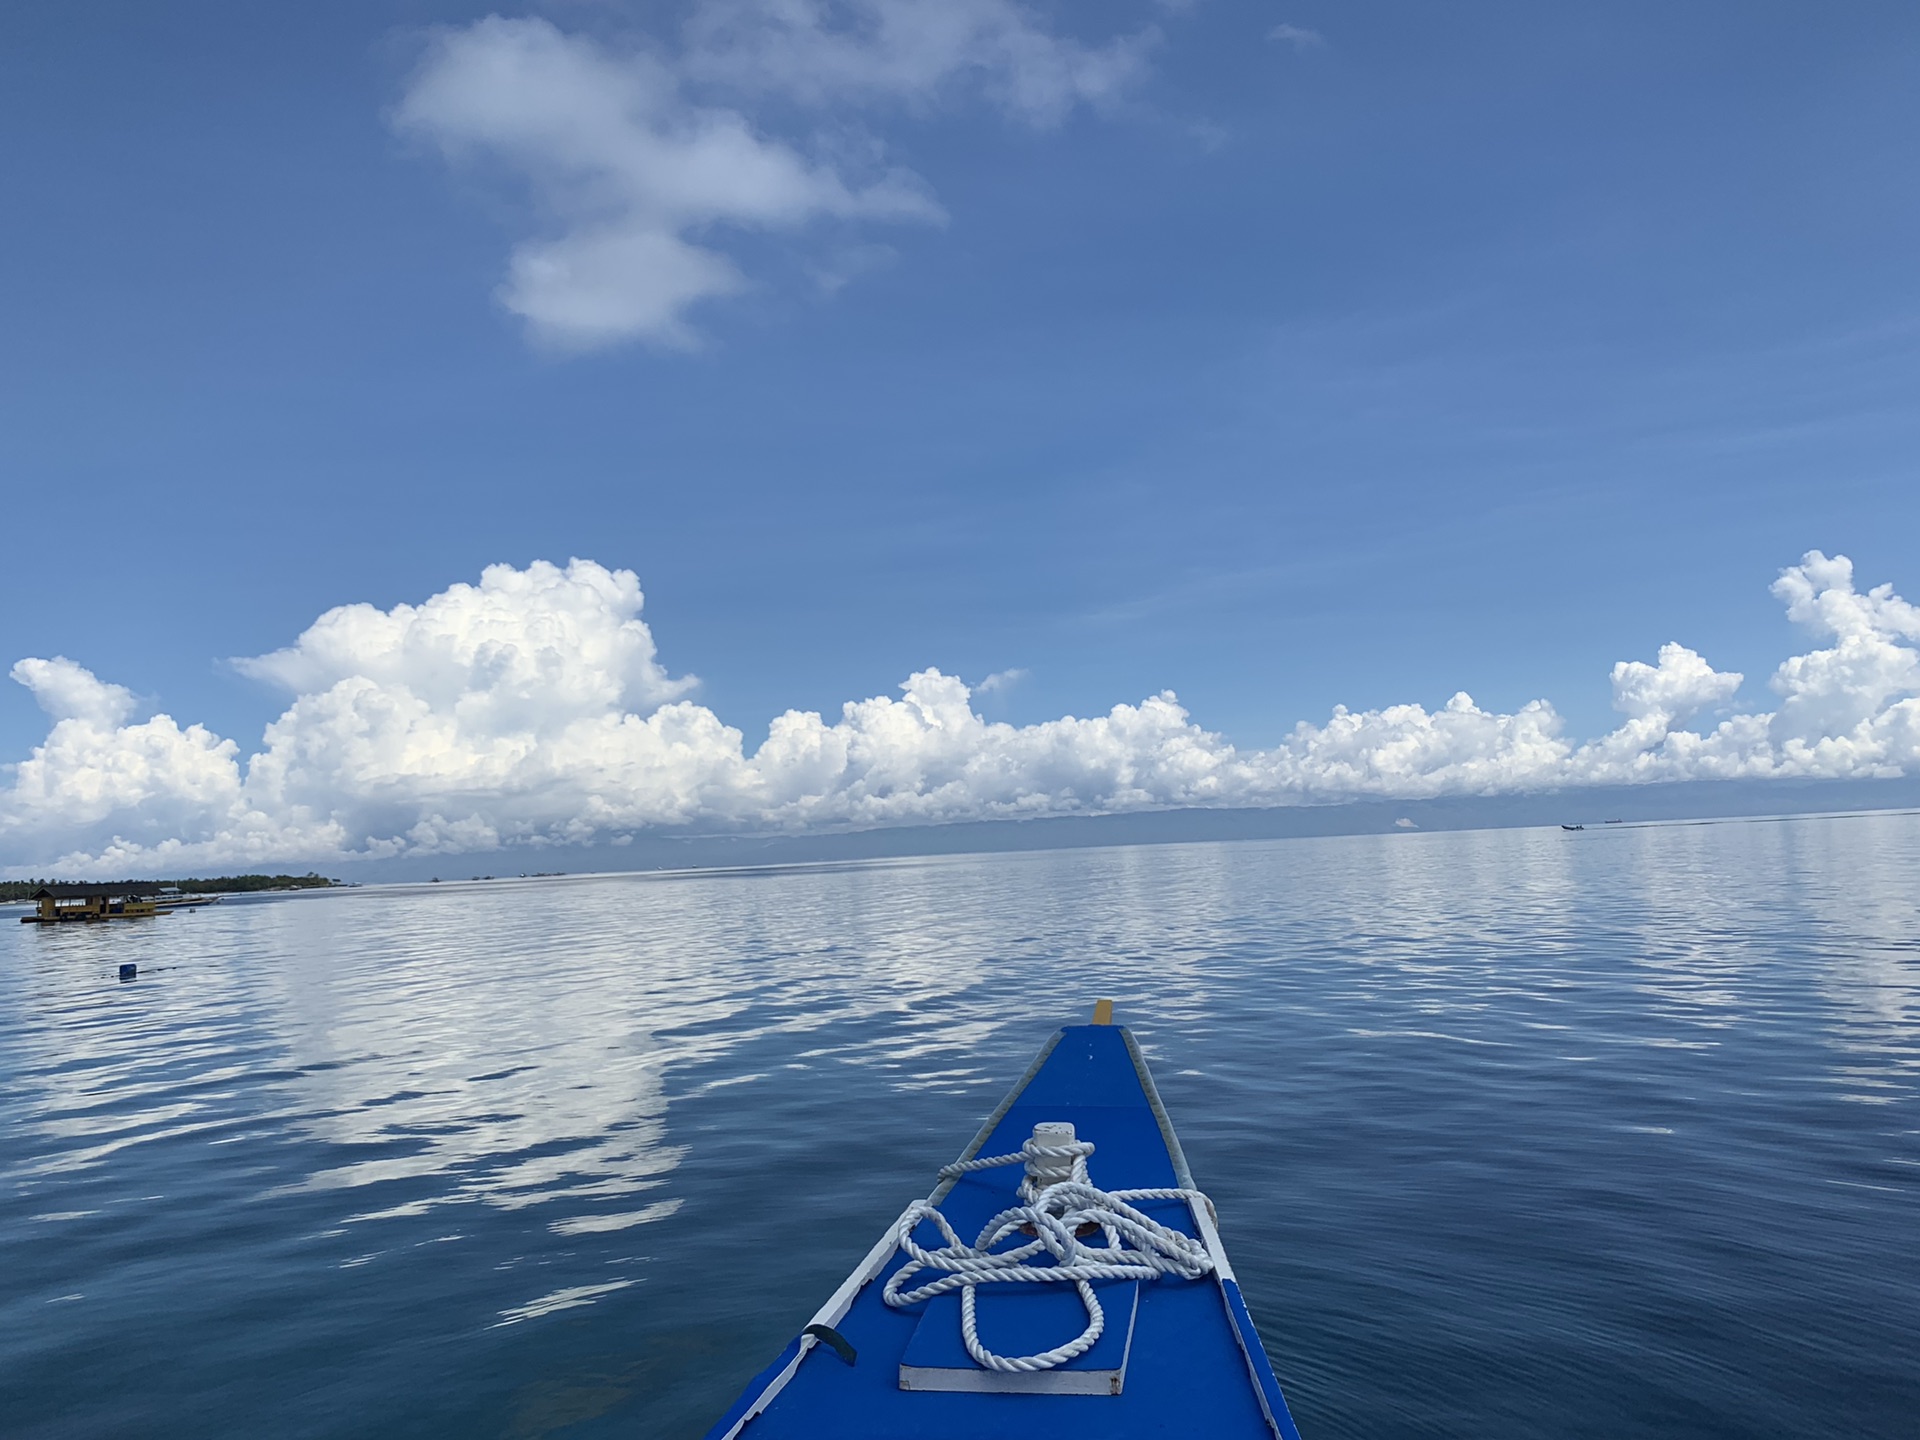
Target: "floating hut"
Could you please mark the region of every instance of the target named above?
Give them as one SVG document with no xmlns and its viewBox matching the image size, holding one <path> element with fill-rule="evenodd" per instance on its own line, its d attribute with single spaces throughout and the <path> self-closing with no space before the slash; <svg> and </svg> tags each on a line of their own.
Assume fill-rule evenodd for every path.
<svg viewBox="0 0 1920 1440">
<path fill-rule="evenodd" d="M 162 888 L 154 883 L 116 882 L 112 883 L 62 883 L 45 886 L 28 897 L 37 905 L 36 913 L 21 916 L 22 923 L 50 924 L 76 922 L 97 922 L 115 919 L 150 917 L 163 912 L 154 899 Z"/>
</svg>

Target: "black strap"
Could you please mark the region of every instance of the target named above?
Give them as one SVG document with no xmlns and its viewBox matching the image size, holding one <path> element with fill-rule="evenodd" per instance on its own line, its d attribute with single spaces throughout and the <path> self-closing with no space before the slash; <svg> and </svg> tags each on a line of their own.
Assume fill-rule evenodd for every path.
<svg viewBox="0 0 1920 1440">
<path fill-rule="evenodd" d="M 802 1334 L 816 1338 L 831 1347 L 841 1360 L 850 1366 L 856 1365 L 857 1351 L 838 1331 L 824 1324 L 812 1323 L 805 1327 Z"/>
</svg>

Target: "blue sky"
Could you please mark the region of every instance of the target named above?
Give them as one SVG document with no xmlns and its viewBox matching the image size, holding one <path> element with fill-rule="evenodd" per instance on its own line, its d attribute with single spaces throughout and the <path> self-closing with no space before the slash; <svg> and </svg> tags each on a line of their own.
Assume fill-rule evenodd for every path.
<svg viewBox="0 0 1920 1440">
<path fill-rule="evenodd" d="M 1676 640 L 1745 681 L 1702 720 L 1775 707 L 1766 677 L 1810 643 L 1767 587 L 1811 549 L 1850 556 L 1861 584 L 1917 588 L 1920 348 L 1919 15 L 1911 6 L 1270 4 L 951 6 L 1093 67 L 1060 94 L 1022 97 L 1023 71 L 935 54 L 930 85 L 890 82 L 869 23 L 932 27 L 940 7 L 874 0 L 781 30 L 758 0 L 695 6 L 558 3 L 510 13 L 434 4 L 13 6 L 0 21 L 0 127 L 9 198 L 0 226 L 0 470 L 15 520 L 0 595 L 15 658 L 64 656 L 134 700 L 254 750 L 290 694 L 227 661 L 285 648 L 331 606 L 418 604 L 492 565 L 585 559 L 637 573 L 660 663 L 755 748 L 777 714 L 891 694 L 911 672 L 1026 674 L 973 699 L 980 716 L 1024 726 L 1174 691 L 1194 722 L 1245 749 L 1275 746 L 1298 721 L 1469 692 L 1490 713 L 1548 699 L 1576 742 L 1618 725 L 1607 671 Z M 758 212 L 663 211 L 555 154 L 495 85 L 431 108 L 457 46 L 511 34 L 677 88 L 662 127 L 721 110 L 840 195 Z M 605 344 L 542 333 L 500 298 L 515 254 L 640 214 L 641 231 L 719 257 L 732 287 Z M 0 760 L 25 760 L 49 730 L 29 687 L 0 691 Z M 820 95 L 816 40 L 847 36 L 859 73 Z"/>
</svg>

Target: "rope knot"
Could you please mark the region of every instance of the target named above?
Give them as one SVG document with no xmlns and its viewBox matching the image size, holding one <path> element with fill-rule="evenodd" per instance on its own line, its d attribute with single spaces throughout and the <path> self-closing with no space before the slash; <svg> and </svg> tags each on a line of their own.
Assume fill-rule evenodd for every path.
<svg viewBox="0 0 1920 1440">
<path fill-rule="evenodd" d="M 905 1307 L 957 1289 L 961 1292 L 961 1329 L 969 1354 L 982 1367 L 1003 1372 L 1035 1372 L 1065 1364 L 1090 1350 L 1104 1331 L 1104 1313 L 1090 1282 L 1097 1280 L 1151 1280 L 1165 1274 L 1193 1280 L 1214 1270 L 1213 1260 L 1203 1242 L 1150 1218 L 1127 1201 L 1176 1199 L 1213 1206 L 1201 1192 L 1181 1189 L 1100 1190 L 1088 1178 L 1087 1160 L 1096 1147 L 1077 1138 L 1070 1123 L 1042 1122 L 1018 1152 L 952 1163 L 939 1172 L 943 1181 L 986 1168 L 1025 1163 L 1026 1173 L 1019 1188 L 1020 1203 L 992 1217 L 971 1246 L 964 1243 L 932 1201 L 917 1201 L 903 1212 L 893 1230 L 895 1244 L 909 1260 L 887 1280 L 882 1297 L 890 1307 Z M 1074 1283 L 1089 1319 L 1077 1338 L 1038 1354 L 1006 1358 L 991 1351 L 978 1337 L 975 1292 L 980 1285 L 1002 1283 Z M 932 1221 L 945 1243 L 930 1250 L 913 1239 L 920 1222 Z M 923 1269 L 943 1272 L 936 1278 L 909 1291 L 904 1284 Z M 1082 1236 L 1102 1235 L 1105 1245 L 1084 1245 Z M 994 1248 L 1016 1236 L 1025 1237 L 1005 1249 Z"/>
<path fill-rule="evenodd" d="M 1021 1199 L 1031 1202 L 1052 1185 L 1087 1179 L 1086 1161 L 1096 1148 L 1090 1143 L 1078 1141 L 1073 1124 L 1065 1122 L 1042 1122 L 1035 1125 L 1032 1136 L 1025 1142 L 1020 1153 L 1025 1162 L 1025 1177 L 1020 1188 Z"/>
</svg>

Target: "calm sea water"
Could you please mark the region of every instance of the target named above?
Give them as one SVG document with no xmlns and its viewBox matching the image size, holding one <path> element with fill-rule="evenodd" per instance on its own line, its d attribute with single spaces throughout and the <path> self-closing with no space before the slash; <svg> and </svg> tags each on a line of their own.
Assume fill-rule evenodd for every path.
<svg viewBox="0 0 1920 1440">
<path fill-rule="evenodd" d="M 396 888 L 270 900 L 111 928 L 0 927 L 0 1428 L 8 1437 L 695 1437 L 962 1144 L 1055 1025 L 1110 994 L 1145 1045 L 1306 1437 L 1914 1437 L 1920 1426 L 1920 817 L 1668 828 L 1424 835 L 992 856 L 761 872 Z"/>
</svg>

